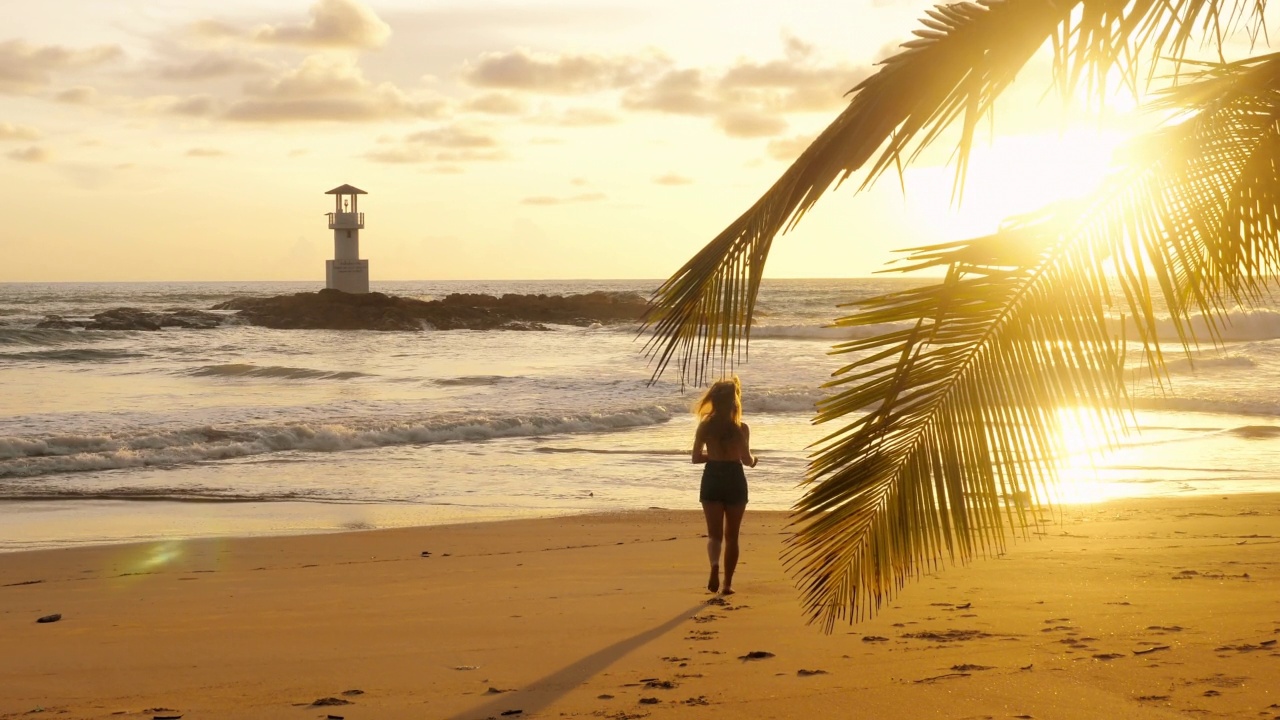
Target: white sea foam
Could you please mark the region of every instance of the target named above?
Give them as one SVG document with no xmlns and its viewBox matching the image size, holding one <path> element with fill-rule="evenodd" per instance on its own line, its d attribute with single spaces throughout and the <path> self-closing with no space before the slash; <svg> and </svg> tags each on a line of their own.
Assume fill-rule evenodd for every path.
<svg viewBox="0 0 1280 720">
<path fill-rule="evenodd" d="M 1238 307 L 1227 312 L 1225 318 L 1220 321 L 1215 320 L 1220 338 L 1227 342 L 1235 342 L 1280 339 L 1280 312 L 1270 309 L 1246 310 Z M 1210 341 L 1214 336 L 1209 330 L 1209 324 L 1203 315 L 1193 314 L 1190 319 L 1190 330 L 1203 342 Z M 1160 336 L 1170 342 L 1176 342 L 1178 337 L 1176 326 L 1169 318 L 1156 320 L 1156 330 Z M 1135 330 L 1130 326 L 1130 337 L 1134 337 Z"/>
<path fill-rule="evenodd" d="M 516 377 L 512 377 L 497 375 L 477 375 L 473 376 L 464 376 L 438 379 L 433 381 L 434 384 L 448 387 L 467 386 L 489 386 L 517 379 Z"/>
<path fill-rule="evenodd" d="M 1202 374 L 1222 370 L 1231 371 L 1256 367 L 1257 363 L 1254 359 L 1246 355 L 1234 354 L 1220 356 L 1200 354 L 1190 358 L 1183 356 L 1166 356 L 1165 369 L 1172 374 L 1185 374 L 1189 373 Z M 1144 365 L 1130 369 L 1129 373 L 1132 378 L 1140 380 L 1151 377 L 1152 373 L 1150 367 Z"/>
<path fill-rule="evenodd" d="M 1268 397 L 1262 397 L 1252 400 L 1245 400 L 1226 398 L 1213 398 L 1169 396 L 1141 397 L 1133 399 L 1134 406 L 1138 409 L 1216 414 L 1270 416 L 1280 416 L 1280 402 Z"/>
<path fill-rule="evenodd" d="M 248 425 L 232 428 L 196 427 L 164 432 L 151 431 L 106 436 L 0 437 L 0 478 L 27 477 L 59 473 L 176 465 L 286 451 L 332 452 L 409 444 L 431 444 L 460 441 L 476 442 L 498 438 L 602 432 L 662 423 L 670 419 L 673 413 L 663 406 L 656 405 L 628 410 L 570 415 L 534 415 L 486 416 L 390 420 L 370 418 L 325 424 L 303 423 Z"/>
</svg>

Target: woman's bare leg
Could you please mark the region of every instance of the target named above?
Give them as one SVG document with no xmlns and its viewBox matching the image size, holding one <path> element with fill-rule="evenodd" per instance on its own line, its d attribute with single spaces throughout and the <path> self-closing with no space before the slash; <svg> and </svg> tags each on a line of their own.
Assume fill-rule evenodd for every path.
<svg viewBox="0 0 1280 720">
<path fill-rule="evenodd" d="M 728 506 L 724 510 L 724 541 L 725 573 L 723 591 L 725 595 L 733 594 L 732 582 L 739 556 L 739 533 L 746 507 L 745 505 Z"/>
<path fill-rule="evenodd" d="M 720 585 L 719 569 L 721 549 L 724 535 L 724 521 L 726 510 L 724 503 L 720 502 L 702 502 L 707 525 L 707 534 L 708 538 L 707 549 L 710 566 L 710 574 L 707 587 L 710 592 L 716 592 Z"/>
</svg>

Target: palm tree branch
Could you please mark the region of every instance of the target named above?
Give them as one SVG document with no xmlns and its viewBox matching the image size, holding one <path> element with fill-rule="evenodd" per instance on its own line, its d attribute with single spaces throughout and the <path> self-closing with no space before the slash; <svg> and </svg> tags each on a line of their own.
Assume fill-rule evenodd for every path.
<svg viewBox="0 0 1280 720">
<path fill-rule="evenodd" d="M 831 421 L 870 406 L 875 410 L 831 435 L 811 463 L 809 490 L 797 507 L 797 530 L 786 559 L 799 578 L 809 615 L 830 629 L 836 619 L 868 614 L 912 575 L 941 561 L 943 545 L 952 561 L 1002 545 L 1005 532 L 999 511 L 1000 495 L 1038 488 L 1054 478 L 1060 404 L 1073 401 L 1094 409 L 1093 425 L 1112 434 L 1125 426 L 1124 350 L 1100 301 L 1104 258 L 1120 267 L 1119 281 L 1144 347 L 1158 347 L 1163 338 L 1154 316 L 1154 285 L 1167 300 L 1184 353 L 1189 355 L 1197 336 L 1190 318 L 1218 314 L 1235 287 L 1253 287 L 1277 267 L 1276 207 L 1264 215 L 1243 208 L 1234 215 L 1249 219 L 1252 242 L 1233 257 L 1213 247 L 1224 234 L 1221 220 L 1246 189 L 1273 184 L 1278 93 L 1264 84 L 1230 83 L 1213 78 L 1197 89 L 1215 95 L 1191 120 L 1156 132 L 1162 152 L 1139 156 L 1084 208 L 1068 208 L 960 246 L 924 248 L 916 259 L 952 268 L 945 283 L 861 302 L 862 312 L 839 322 L 845 325 L 928 319 L 930 342 L 899 332 L 850 344 L 860 351 L 883 349 L 841 369 L 866 378 L 823 403 L 818 420 Z M 1037 236 L 1043 239 L 1041 261 L 1024 272 L 990 273 L 1004 267 L 1008 235 Z M 1011 527 L 1027 520 L 1004 505 L 1004 516 Z M 1162 212 L 1133 217 L 1130 210 L 1155 204 Z M 894 365 L 885 362 L 896 350 L 906 358 Z M 1196 153 L 1197 147 L 1222 147 L 1222 152 Z M 972 257 L 984 258 L 983 266 L 968 265 Z M 982 296 L 997 298 L 995 309 Z"/>
</svg>

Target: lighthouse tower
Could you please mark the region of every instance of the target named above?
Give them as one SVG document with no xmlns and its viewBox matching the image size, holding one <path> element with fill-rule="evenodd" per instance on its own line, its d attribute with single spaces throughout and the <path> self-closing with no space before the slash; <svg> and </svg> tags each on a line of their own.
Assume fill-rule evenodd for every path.
<svg viewBox="0 0 1280 720">
<path fill-rule="evenodd" d="M 334 231 L 334 259 L 326 261 L 326 288 L 357 294 L 369 293 L 368 260 L 359 259 L 359 232 L 364 226 L 364 213 L 358 211 L 358 196 L 368 193 L 348 184 L 344 184 L 325 193 L 335 196 L 335 211 L 327 213 L 329 228 Z"/>
</svg>

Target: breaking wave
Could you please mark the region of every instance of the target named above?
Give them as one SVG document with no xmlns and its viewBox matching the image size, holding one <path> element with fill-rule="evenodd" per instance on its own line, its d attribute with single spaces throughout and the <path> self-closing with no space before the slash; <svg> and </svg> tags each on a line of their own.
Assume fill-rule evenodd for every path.
<svg viewBox="0 0 1280 720">
<path fill-rule="evenodd" d="M 0 346 L 10 345 L 25 346 L 55 346 L 73 344 L 79 344 L 110 339 L 118 339 L 123 335 L 119 332 L 113 333 L 92 331 L 57 329 L 15 328 L 0 328 Z"/>
<path fill-rule="evenodd" d="M 117 349 L 100 349 L 78 348 L 70 349 L 31 351 L 12 353 L 0 353 L 0 362 L 65 362 L 69 363 L 84 362 L 108 362 L 143 357 L 147 354 Z"/>
<path fill-rule="evenodd" d="M 658 424 L 668 421 L 673 414 L 664 406 L 651 406 L 614 412 L 561 415 L 531 415 L 451 417 L 391 419 L 371 418 L 329 423 L 289 423 L 250 425 L 226 428 L 206 426 L 167 431 L 151 431 L 93 436 L 0 437 L 0 478 L 30 477 L 59 473 L 99 471 L 126 468 L 172 466 L 287 451 L 336 452 L 399 445 L 444 443 L 458 441 L 475 442 L 499 438 L 600 432 Z"/>
<path fill-rule="evenodd" d="M 434 380 L 433 384 L 444 386 L 489 386 L 512 380 L 519 379 L 514 377 L 495 375 L 478 375 L 476 376 L 463 376 L 459 377 Z"/>
<path fill-rule="evenodd" d="M 244 377 L 299 380 L 330 379 L 337 380 L 364 377 L 374 377 L 371 374 L 353 371 L 330 371 L 282 366 L 260 366 L 249 364 L 224 364 L 205 366 L 187 371 L 186 374 L 204 377 Z"/>
</svg>

